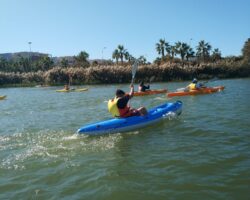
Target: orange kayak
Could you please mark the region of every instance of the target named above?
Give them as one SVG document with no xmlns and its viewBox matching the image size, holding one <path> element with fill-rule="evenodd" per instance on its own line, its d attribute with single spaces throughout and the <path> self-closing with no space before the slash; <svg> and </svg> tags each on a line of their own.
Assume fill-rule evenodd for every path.
<svg viewBox="0 0 250 200">
<path fill-rule="evenodd" d="M 223 86 L 217 86 L 215 87 L 210 87 L 202 88 L 195 90 L 187 91 L 183 91 L 173 92 L 167 93 L 167 97 L 182 96 L 193 95 L 208 94 L 216 92 L 223 90 L 224 90 L 225 87 Z"/>
<path fill-rule="evenodd" d="M 152 95 L 164 93 L 167 93 L 167 89 L 160 89 L 156 90 L 147 90 L 144 92 L 134 92 L 134 96 L 139 96 Z"/>
</svg>

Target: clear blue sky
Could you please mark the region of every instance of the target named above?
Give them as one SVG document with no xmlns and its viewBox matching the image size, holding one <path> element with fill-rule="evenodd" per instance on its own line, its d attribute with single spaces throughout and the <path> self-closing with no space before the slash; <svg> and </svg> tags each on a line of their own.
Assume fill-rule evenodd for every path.
<svg viewBox="0 0 250 200">
<path fill-rule="evenodd" d="M 153 61 L 158 55 L 155 49 L 155 44 L 162 38 L 171 44 L 173 44 L 178 41 L 185 42 L 195 48 L 200 40 L 204 40 L 212 45 L 213 48 L 219 48 L 223 56 L 234 55 L 240 55 L 244 43 L 250 36 L 250 0 L 0 0 L 0 53 L 16 52 L 21 51 L 29 51 L 28 41 L 32 41 L 31 50 L 37 52 L 49 53 L 53 56 L 69 56 L 76 55 L 83 50 L 89 53 L 90 59 L 103 58 L 107 59 L 111 58 L 112 53 L 118 44 L 122 44 L 133 56 L 138 57 L 143 54 L 149 61 Z"/>
</svg>

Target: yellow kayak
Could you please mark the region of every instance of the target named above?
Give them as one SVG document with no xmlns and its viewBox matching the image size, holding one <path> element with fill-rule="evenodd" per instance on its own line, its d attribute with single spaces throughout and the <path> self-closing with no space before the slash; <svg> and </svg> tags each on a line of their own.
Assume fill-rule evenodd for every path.
<svg viewBox="0 0 250 200">
<path fill-rule="evenodd" d="M 5 94 L 4 96 L 0 96 L 0 100 L 2 100 L 6 98 L 7 96 Z"/>
<path fill-rule="evenodd" d="M 73 89 L 65 90 L 67 89 L 56 90 L 56 92 L 83 92 L 88 90 L 88 88 L 71 88 Z"/>
</svg>

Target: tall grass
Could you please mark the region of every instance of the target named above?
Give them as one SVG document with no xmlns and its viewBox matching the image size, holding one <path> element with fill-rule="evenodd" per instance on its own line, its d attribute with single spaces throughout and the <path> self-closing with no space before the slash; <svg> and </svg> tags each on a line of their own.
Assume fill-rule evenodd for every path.
<svg viewBox="0 0 250 200">
<path fill-rule="evenodd" d="M 102 66 L 93 66 L 86 68 L 67 68 L 55 67 L 45 72 L 42 71 L 25 73 L 12 73 L 0 72 L 0 85 L 13 84 L 44 84 L 55 85 L 68 83 L 70 76 L 72 81 L 71 84 L 77 85 L 82 84 L 105 83 L 105 84 L 118 83 L 126 83 L 131 81 L 131 65 L 109 65 L 105 66 L 101 65 Z M 152 77 L 154 77 L 154 81 L 161 81 L 159 82 L 178 80 L 189 80 L 196 76 L 199 79 L 208 79 L 214 77 L 225 78 L 248 77 L 250 76 L 250 64 L 242 61 L 234 61 L 230 62 L 221 60 L 223 61 L 215 63 L 200 63 L 202 64 L 188 63 L 184 64 L 180 63 L 170 63 L 170 62 L 159 65 L 155 64 L 139 66 L 136 76 L 136 81 L 142 80 L 147 81 Z"/>
</svg>

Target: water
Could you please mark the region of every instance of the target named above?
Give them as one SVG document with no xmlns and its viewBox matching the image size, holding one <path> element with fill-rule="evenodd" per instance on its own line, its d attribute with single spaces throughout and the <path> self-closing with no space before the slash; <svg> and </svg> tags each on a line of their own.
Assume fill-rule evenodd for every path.
<svg viewBox="0 0 250 200">
<path fill-rule="evenodd" d="M 90 90 L 86 92 L 58 93 L 54 91 L 59 87 L 41 88 L 16 88 L 0 89 L 0 95 L 7 95 L 7 100 L 0 101 L 0 199 L 102 199 L 113 200 L 142 199 L 146 200 L 161 199 L 249 199 L 250 179 L 250 109 L 249 105 L 250 93 L 250 79 L 236 79 L 232 80 L 219 80 L 209 85 L 225 85 L 226 89 L 221 92 L 209 95 L 192 96 L 169 99 L 162 95 L 132 98 L 131 104 L 135 107 L 143 105 L 149 108 L 167 101 L 171 102 L 178 99 L 183 101 L 183 114 L 177 118 L 166 118 L 164 122 L 147 128 L 128 133 L 89 137 L 75 134 L 76 130 L 81 126 L 87 123 L 109 118 L 110 116 L 107 112 L 107 100 L 112 97 L 116 88 L 128 89 L 128 85 L 100 85 L 88 86 Z M 152 83 L 152 88 L 167 88 L 171 90 L 184 86 L 188 82 L 180 82 L 176 83 Z"/>
</svg>

